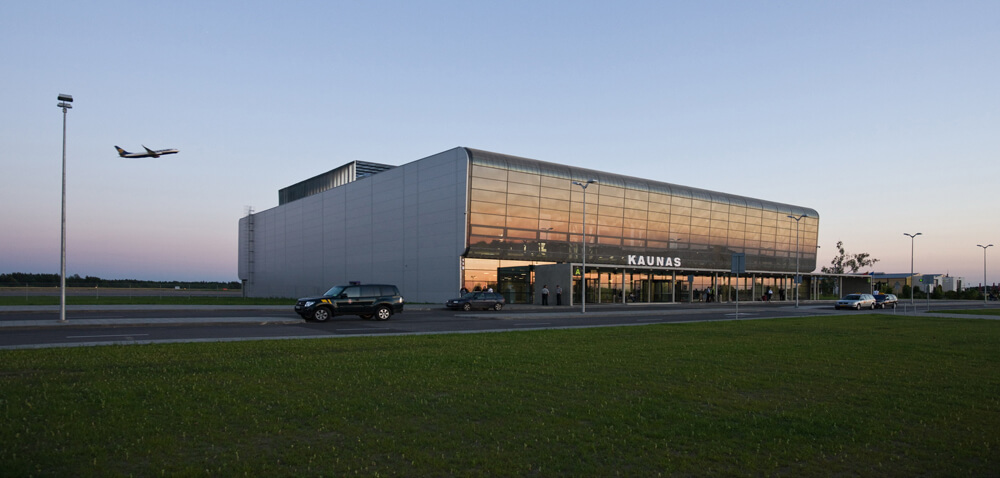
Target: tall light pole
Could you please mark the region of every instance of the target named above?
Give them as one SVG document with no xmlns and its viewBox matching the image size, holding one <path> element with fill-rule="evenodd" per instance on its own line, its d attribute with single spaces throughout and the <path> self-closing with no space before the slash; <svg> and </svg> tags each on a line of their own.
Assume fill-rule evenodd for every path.
<svg viewBox="0 0 1000 478">
<path fill-rule="evenodd" d="M 61 249 L 60 272 L 60 313 L 59 322 L 66 322 L 66 121 L 68 109 L 72 108 L 73 99 L 71 95 L 63 94 L 59 94 L 57 98 L 59 102 L 57 106 L 61 108 L 64 116 L 63 121 L 62 156 L 62 195 L 61 218 Z"/>
<path fill-rule="evenodd" d="M 799 259 L 800 255 L 799 250 L 799 223 L 801 219 L 808 216 L 804 214 L 796 216 L 792 215 L 787 215 L 787 217 L 796 221 L 796 248 L 795 252 L 796 260 L 796 273 L 794 282 L 795 284 L 795 307 L 799 308 L 799 291 L 800 287 L 799 266 Z"/>
<path fill-rule="evenodd" d="M 597 179 L 591 179 L 584 183 L 573 180 L 572 184 L 580 186 L 583 190 L 583 213 L 582 258 L 582 270 L 581 274 L 582 292 L 582 313 L 586 313 L 586 190 L 589 185 L 597 182 Z"/>
<path fill-rule="evenodd" d="M 923 234 L 919 232 L 915 234 L 904 233 L 904 235 L 911 238 L 911 272 L 910 276 L 911 296 L 911 306 L 914 305 L 914 295 L 913 290 L 914 286 L 913 282 L 914 268 L 914 249 L 915 237 Z"/>
<path fill-rule="evenodd" d="M 984 305 L 986 305 L 988 300 L 988 296 L 987 292 L 988 290 L 987 281 L 986 276 L 987 278 L 987 268 L 986 253 L 986 249 L 993 246 L 993 243 L 985 246 L 976 244 L 977 246 L 983 248 L 984 256 L 984 280 L 983 284 L 984 294 Z"/>
</svg>

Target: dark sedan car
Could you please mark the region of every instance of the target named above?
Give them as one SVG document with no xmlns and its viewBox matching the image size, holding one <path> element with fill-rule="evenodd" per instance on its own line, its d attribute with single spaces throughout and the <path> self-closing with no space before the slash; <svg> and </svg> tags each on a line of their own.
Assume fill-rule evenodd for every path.
<svg viewBox="0 0 1000 478">
<path fill-rule="evenodd" d="M 455 309 L 470 310 L 474 308 L 479 309 L 492 309 L 498 311 L 502 309 L 505 303 L 505 299 L 501 294 L 486 292 L 470 292 L 457 299 L 450 299 L 445 303 L 446 307 Z"/>
<path fill-rule="evenodd" d="M 898 300 L 894 294 L 878 294 L 874 296 L 876 303 L 876 307 L 885 309 L 886 308 L 896 308 Z"/>
</svg>

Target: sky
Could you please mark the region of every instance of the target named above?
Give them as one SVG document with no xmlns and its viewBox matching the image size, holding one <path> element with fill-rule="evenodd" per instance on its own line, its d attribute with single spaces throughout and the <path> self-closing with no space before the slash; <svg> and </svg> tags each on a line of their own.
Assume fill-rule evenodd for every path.
<svg viewBox="0 0 1000 478">
<path fill-rule="evenodd" d="M 259 212 L 277 206 L 279 189 L 355 160 L 399 165 L 462 146 L 814 208 L 820 215 L 818 268 L 830 263 L 841 240 L 848 253 L 871 253 L 877 272 L 910 272 L 911 239 L 903 233 L 923 233 L 912 242 L 915 272 L 952 274 L 973 285 L 982 282 L 986 243 L 988 282 L 1000 282 L 1000 221 L 997 217 L 1000 153 L 1000 1 L 520 1 L 172 1 L 0 1 L 0 272 L 59 273 L 63 115 L 55 97 L 64 92 L 76 100 L 67 116 L 67 273 L 114 279 L 231 281 L 237 278 L 238 221 L 250 207 Z M 177 148 L 181 153 L 156 159 L 129 160 L 118 158 L 114 145 L 130 150 Z"/>
</svg>

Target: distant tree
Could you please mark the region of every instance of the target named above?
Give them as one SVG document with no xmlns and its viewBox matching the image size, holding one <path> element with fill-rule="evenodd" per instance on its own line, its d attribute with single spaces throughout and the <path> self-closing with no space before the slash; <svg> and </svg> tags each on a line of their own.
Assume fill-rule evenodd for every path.
<svg viewBox="0 0 1000 478">
<path fill-rule="evenodd" d="M 873 258 L 869 253 L 847 254 L 842 241 L 838 241 L 836 246 L 838 253 L 831 261 L 831 266 L 820 268 L 823 273 L 833 274 L 858 273 L 861 269 L 872 266 L 880 259 Z"/>
</svg>

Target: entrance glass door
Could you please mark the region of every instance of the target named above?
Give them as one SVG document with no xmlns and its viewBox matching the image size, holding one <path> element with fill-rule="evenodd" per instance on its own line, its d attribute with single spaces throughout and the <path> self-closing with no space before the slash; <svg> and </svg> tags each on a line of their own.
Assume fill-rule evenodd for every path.
<svg viewBox="0 0 1000 478">
<path fill-rule="evenodd" d="M 660 274 L 654 274 L 652 282 L 652 302 L 670 302 L 672 298 L 671 290 L 672 282 L 669 278 L 671 276 Z"/>
</svg>

